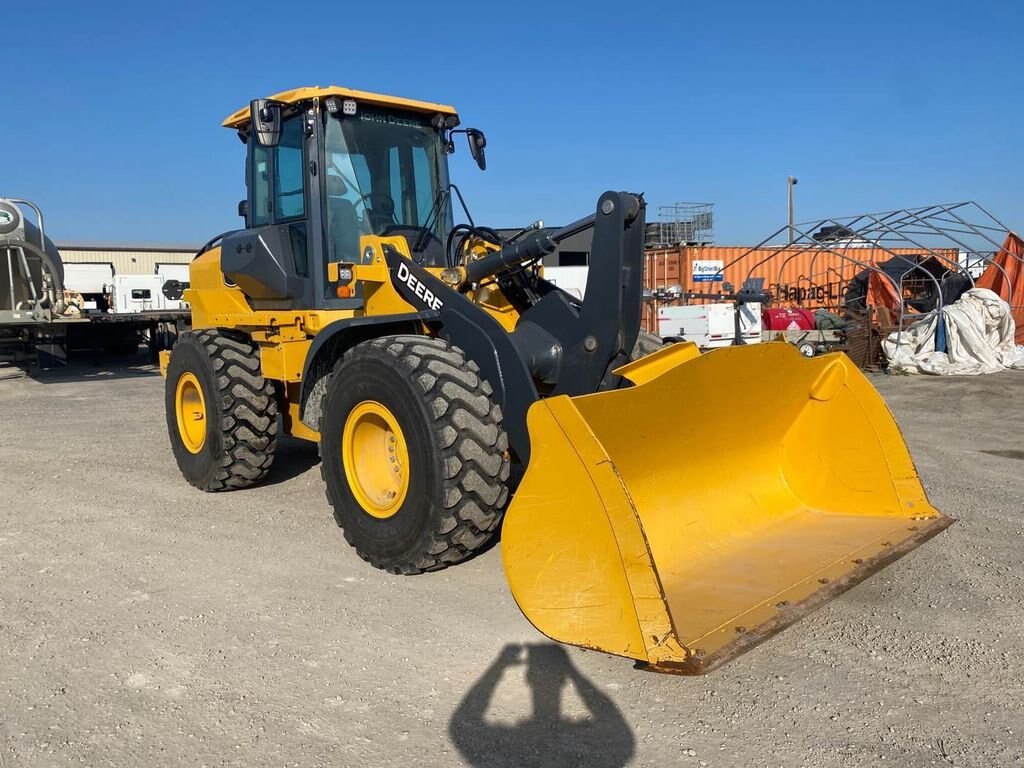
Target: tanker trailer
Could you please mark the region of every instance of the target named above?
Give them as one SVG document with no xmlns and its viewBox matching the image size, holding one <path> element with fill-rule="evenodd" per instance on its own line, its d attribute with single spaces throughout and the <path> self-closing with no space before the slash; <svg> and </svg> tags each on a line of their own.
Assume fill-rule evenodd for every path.
<svg viewBox="0 0 1024 768">
<path fill-rule="evenodd" d="M 46 237 L 42 214 L 38 207 L 25 200 L 0 198 L 0 326 L 22 326 L 50 321 L 53 316 L 61 314 L 64 310 L 63 289 L 63 267 L 57 247 Z M 25 218 L 24 208 L 30 208 L 35 214 L 37 224 Z"/>
</svg>

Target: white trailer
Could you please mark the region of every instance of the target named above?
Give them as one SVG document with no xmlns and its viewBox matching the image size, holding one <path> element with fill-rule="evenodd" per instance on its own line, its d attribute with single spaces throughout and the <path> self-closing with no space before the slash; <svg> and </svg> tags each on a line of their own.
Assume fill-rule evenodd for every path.
<svg viewBox="0 0 1024 768">
<path fill-rule="evenodd" d="M 78 263 L 66 263 L 64 285 L 66 290 L 80 294 L 82 298 L 81 312 L 134 313 L 143 311 L 184 309 L 188 306 L 181 300 L 168 299 L 163 292 L 164 284 L 173 280 L 187 285 L 189 264 L 159 264 L 155 275 L 117 275 L 111 262 Z"/>
<path fill-rule="evenodd" d="M 731 346 L 735 340 L 737 311 L 739 315 L 741 341 L 746 344 L 761 343 L 761 306 L 758 302 L 738 305 L 732 303 L 701 304 L 660 307 L 658 315 L 658 334 L 664 338 L 675 338 L 693 342 L 703 349 Z"/>
<path fill-rule="evenodd" d="M 113 298 L 112 309 L 115 314 L 130 313 L 166 309 L 167 301 L 162 292 L 164 278 L 156 274 L 151 275 L 116 275 L 113 280 Z"/>
<path fill-rule="evenodd" d="M 164 309 L 188 309 L 188 304 L 181 297 L 183 291 L 189 287 L 190 281 L 190 264 L 164 263 L 158 263 L 156 267 L 156 274 L 160 276 L 163 281 L 161 289 L 164 297 Z"/>
<path fill-rule="evenodd" d="M 113 282 L 114 268 L 112 262 L 75 263 L 67 261 L 64 265 L 64 288 L 85 295 L 106 293 Z"/>
<path fill-rule="evenodd" d="M 157 263 L 156 268 L 156 273 L 164 278 L 165 281 L 170 280 L 175 280 L 181 283 L 188 283 L 190 279 L 189 274 L 190 264 L 168 263 Z"/>
<path fill-rule="evenodd" d="M 108 311 L 108 299 L 114 279 L 114 265 L 110 262 L 70 263 L 64 263 L 64 290 L 79 294 L 81 298 L 72 298 L 70 304 L 80 304 L 78 310 L 82 312 L 91 311 Z"/>
<path fill-rule="evenodd" d="M 584 297 L 588 272 L 588 266 L 545 266 L 543 273 L 544 278 L 581 301 Z"/>
</svg>

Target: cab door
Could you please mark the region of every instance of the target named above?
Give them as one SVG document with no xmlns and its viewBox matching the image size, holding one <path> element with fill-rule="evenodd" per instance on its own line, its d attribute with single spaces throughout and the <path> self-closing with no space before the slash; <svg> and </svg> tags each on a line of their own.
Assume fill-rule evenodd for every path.
<svg viewBox="0 0 1024 768">
<path fill-rule="evenodd" d="M 318 206 L 316 134 L 313 108 L 293 109 L 282 114 L 280 138 L 276 147 L 262 146 L 254 134 L 247 141 L 247 197 L 246 228 L 225 237 L 222 247 L 222 267 L 226 276 L 240 287 L 250 299 L 255 309 L 316 308 L 320 275 L 311 265 L 316 264 L 323 247 L 316 236 L 321 230 Z"/>
</svg>

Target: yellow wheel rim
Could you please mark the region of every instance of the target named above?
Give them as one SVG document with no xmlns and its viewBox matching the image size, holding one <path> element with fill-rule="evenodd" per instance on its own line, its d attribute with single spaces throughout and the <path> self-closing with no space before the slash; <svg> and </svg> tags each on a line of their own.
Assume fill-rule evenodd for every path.
<svg viewBox="0 0 1024 768">
<path fill-rule="evenodd" d="M 176 385 L 175 406 L 177 423 L 179 434 L 184 445 L 191 453 L 198 454 L 206 443 L 207 419 L 205 401 L 201 387 L 195 375 L 189 371 L 181 375 Z"/>
<path fill-rule="evenodd" d="M 342 462 L 350 489 L 363 510 L 373 517 L 380 519 L 390 518 L 400 509 L 408 493 L 409 481 L 409 460 L 406 442 L 397 420 L 390 410 L 378 402 L 369 400 L 359 403 L 350 413 L 345 424 L 342 439 Z"/>
</svg>

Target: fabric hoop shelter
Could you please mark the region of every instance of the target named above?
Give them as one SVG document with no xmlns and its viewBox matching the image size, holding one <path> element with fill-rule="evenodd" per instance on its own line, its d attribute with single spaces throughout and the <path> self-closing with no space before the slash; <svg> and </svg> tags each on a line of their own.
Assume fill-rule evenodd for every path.
<svg viewBox="0 0 1024 768">
<path fill-rule="evenodd" d="M 1013 368 L 1024 369 L 1024 349 L 1015 346 L 1013 321 L 1007 303 L 991 290 L 977 288 L 967 291 L 956 303 L 925 315 L 907 330 L 893 332 L 882 344 L 890 366 L 890 371 L 939 375 L 967 375 L 990 374 Z M 940 351 L 935 347 L 940 323 L 945 326 L 946 348 Z"/>
</svg>

